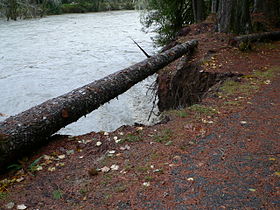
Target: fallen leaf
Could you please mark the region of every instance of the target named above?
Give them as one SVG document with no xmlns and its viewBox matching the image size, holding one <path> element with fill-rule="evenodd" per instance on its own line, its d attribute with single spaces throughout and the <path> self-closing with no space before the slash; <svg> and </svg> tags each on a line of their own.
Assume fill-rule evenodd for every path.
<svg viewBox="0 0 280 210">
<path fill-rule="evenodd" d="M 23 204 L 19 204 L 21 205 L 17 205 L 17 209 L 22 210 L 26 209 L 27 207 Z"/>
<path fill-rule="evenodd" d="M 280 176 L 280 171 L 278 171 L 274 173 L 275 175 Z"/>
<path fill-rule="evenodd" d="M 256 189 L 252 188 L 247 189 L 252 192 L 256 192 Z"/>
<path fill-rule="evenodd" d="M 107 153 L 111 154 L 115 154 L 117 152 L 114 150 L 112 150 Z"/>
<path fill-rule="evenodd" d="M 194 181 L 194 178 L 191 177 L 186 180 L 188 181 Z"/>
<path fill-rule="evenodd" d="M 54 167 L 50 167 L 49 166 L 48 171 L 52 172 L 56 170 L 56 168 Z"/>
<path fill-rule="evenodd" d="M 277 160 L 274 158 L 269 158 L 269 160 L 273 161 Z"/>
<path fill-rule="evenodd" d="M 66 157 L 63 153 L 63 155 L 59 155 L 58 158 L 60 159 L 64 159 Z"/>
<path fill-rule="evenodd" d="M 104 132 L 104 136 L 109 136 L 109 133 L 108 132 Z"/>
<path fill-rule="evenodd" d="M 101 146 L 102 144 L 102 142 L 98 141 L 97 143 L 96 141 L 96 146 Z"/>
<path fill-rule="evenodd" d="M 145 182 L 144 181 L 143 186 L 148 187 L 150 186 L 150 182 Z"/>
<path fill-rule="evenodd" d="M 270 80 L 266 80 L 264 83 L 268 85 L 272 83 L 271 82 Z"/>
<path fill-rule="evenodd" d="M 24 180 L 24 177 L 21 177 L 15 180 L 18 182 L 20 182 Z"/>
<path fill-rule="evenodd" d="M 106 166 L 105 166 L 101 168 L 101 171 L 104 173 L 106 173 L 110 171 L 110 168 Z"/>
<path fill-rule="evenodd" d="M 240 124 L 243 125 L 247 124 L 247 121 L 240 121 Z"/>
<path fill-rule="evenodd" d="M 15 203 L 14 202 L 10 202 L 6 204 L 5 206 L 6 207 L 4 208 L 11 209 L 15 206 Z"/>
<path fill-rule="evenodd" d="M 128 145 L 123 146 L 125 147 L 120 147 L 120 150 L 129 150 L 130 148 L 130 146 Z"/>
<path fill-rule="evenodd" d="M 167 146 L 168 146 L 172 144 L 174 142 L 172 141 L 168 141 L 168 142 L 164 144 Z"/>
<path fill-rule="evenodd" d="M 43 158 L 46 160 L 50 160 L 51 158 L 51 156 L 47 155 L 43 155 Z"/>
<path fill-rule="evenodd" d="M 113 164 L 110 168 L 114 171 L 118 170 L 119 168 L 119 166 L 114 164 L 114 166 Z"/>
</svg>

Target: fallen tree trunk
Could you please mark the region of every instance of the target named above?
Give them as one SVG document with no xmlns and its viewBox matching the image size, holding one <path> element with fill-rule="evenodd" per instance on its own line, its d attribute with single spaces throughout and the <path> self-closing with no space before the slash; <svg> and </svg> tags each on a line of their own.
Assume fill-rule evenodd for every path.
<svg viewBox="0 0 280 210">
<path fill-rule="evenodd" d="M 117 72 L 68 93 L 47 101 L 17 115 L 11 117 L 0 123 L 0 170 L 4 169 L 5 166 L 18 158 L 24 153 L 41 144 L 48 141 L 51 136 L 59 130 L 69 124 L 76 121 L 81 117 L 93 111 L 103 104 L 123 93 L 137 83 L 143 80 L 168 64 L 185 54 L 190 54 L 198 43 L 195 39 L 194 40 L 178 45 L 171 49 Z"/>
<path fill-rule="evenodd" d="M 250 43 L 254 42 L 270 40 L 273 41 L 280 40 L 280 31 L 274 31 L 272 32 L 268 32 L 253 34 L 238 36 L 230 40 L 230 44 L 234 46 L 238 46 L 242 43 L 246 43 L 250 42 Z"/>
</svg>

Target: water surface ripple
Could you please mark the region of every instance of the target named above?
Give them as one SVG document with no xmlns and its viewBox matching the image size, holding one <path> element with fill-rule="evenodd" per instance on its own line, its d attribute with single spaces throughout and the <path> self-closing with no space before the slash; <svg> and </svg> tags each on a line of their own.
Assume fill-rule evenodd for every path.
<svg viewBox="0 0 280 210">
<path fill-rule="evenodd" d="M 145 57 L 132 41 L 130 37 L 136 40 L 149 54 L 155 51 L 152 46 L 151 34 L 146 34 L 141 31 L 141 25 L 139 21 L 139 11 L 118 11 L 116 12 L 107 12 L 83 14 L 71 14 L 56 16 L 51 16 L 40 19 L 9 21 L 0 20 L 0 112 L 9 115 L 14 115 L 54 97 L 58 96 L 115 72 L 145 59 Z M 147 119 L 151 108 L 150 96 L 146 96 L 147 87 L 156 79 L 152 76 L 136 85 L 124 94 L 104 105 L 85 117 L 61 130 L 59 133 L 75 135 L 82 134 L 92 131 L 111 131 L 125 124 L 131 124 L 135 122 L 147 124 L 152 123 L 156 116 L 148 123 Z M 1 121 L 6 117 L 0 117 Z"/>
</svg>

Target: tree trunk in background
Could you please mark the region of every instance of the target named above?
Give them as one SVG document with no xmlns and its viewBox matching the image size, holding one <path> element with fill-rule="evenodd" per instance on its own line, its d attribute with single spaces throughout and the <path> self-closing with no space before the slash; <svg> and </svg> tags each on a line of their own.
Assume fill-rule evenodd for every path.
<svg viewBox="0 0 280 210">
<path fill-rule="evenodd" d="M 202 22 L 204 19 L 204 1 L 202 0 L 192 0 L 193 12 L 194 17 L 194 21 L 197 23 Z"/>
<path fill-rule="evenodd" d="M 250 32 L 251 30 L 251 22 L 249 8 L 249 0 L 220 0 L 218 15 L 218 29 L 220 32 L 231 33 L 242 34 L 246 34 Z"/>
<path fill-rule="evenodd" d="M 198 44 L 197 40 L 194 40 L 178 45 L 166 51 L 127 68 L 96 81 L 58 97 L 47 101 L 15 116 L 10 117 L 4 121 L 0 123 L 0 171 L 6 165 L 10 163 L 28 151 L 32 150 L 36 146 L 49 141 L 49 137 L 65 126 L 75 121 L 96 109 L 103 104 L 123 93 L 136 84 L 164 67 L 168 64 L 185 54 L 191 54 L 193 50 Z"/>
<path fill-rule="evenodd" d="M 253 20 L 253 24 L 254 30 L 259 31 L 266 30 L 270 30 L 270 28 L 271 28 L 279 26 L 280 20 L 280 10 L 279 12 L 280 5 L 279 0 L 254 0 L 254 9 L 252 18 Z"/>
<path fill-rule="evenodd" d="M 218 0 L 212 0 L 211 9 L 211 13 L 215 14 L 216 13 L 218 12 Z"/>
</svg>

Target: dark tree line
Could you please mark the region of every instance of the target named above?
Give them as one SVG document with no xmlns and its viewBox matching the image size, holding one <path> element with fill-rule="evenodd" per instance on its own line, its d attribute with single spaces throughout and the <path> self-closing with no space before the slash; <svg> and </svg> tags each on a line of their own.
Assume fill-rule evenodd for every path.
<svg viewBox="0 0 280 210">
<path fill-rule="evenodd" d="M 210 14 L 215 15 L 218 32 L 241 34 L 246 34 L 259 31 L 268 31 L 272 28 L 279 27 L 280 21 L 280 0 L 146 0 L 147 9 L 142 19 L 145 27 L 155 27 L 154 31 L 158 33 L 157 44 L 162 45 L 166 44 L 175 37 L 177 32 L 184 26 L 189 24 L 202 22 Z"/>
</svg>

